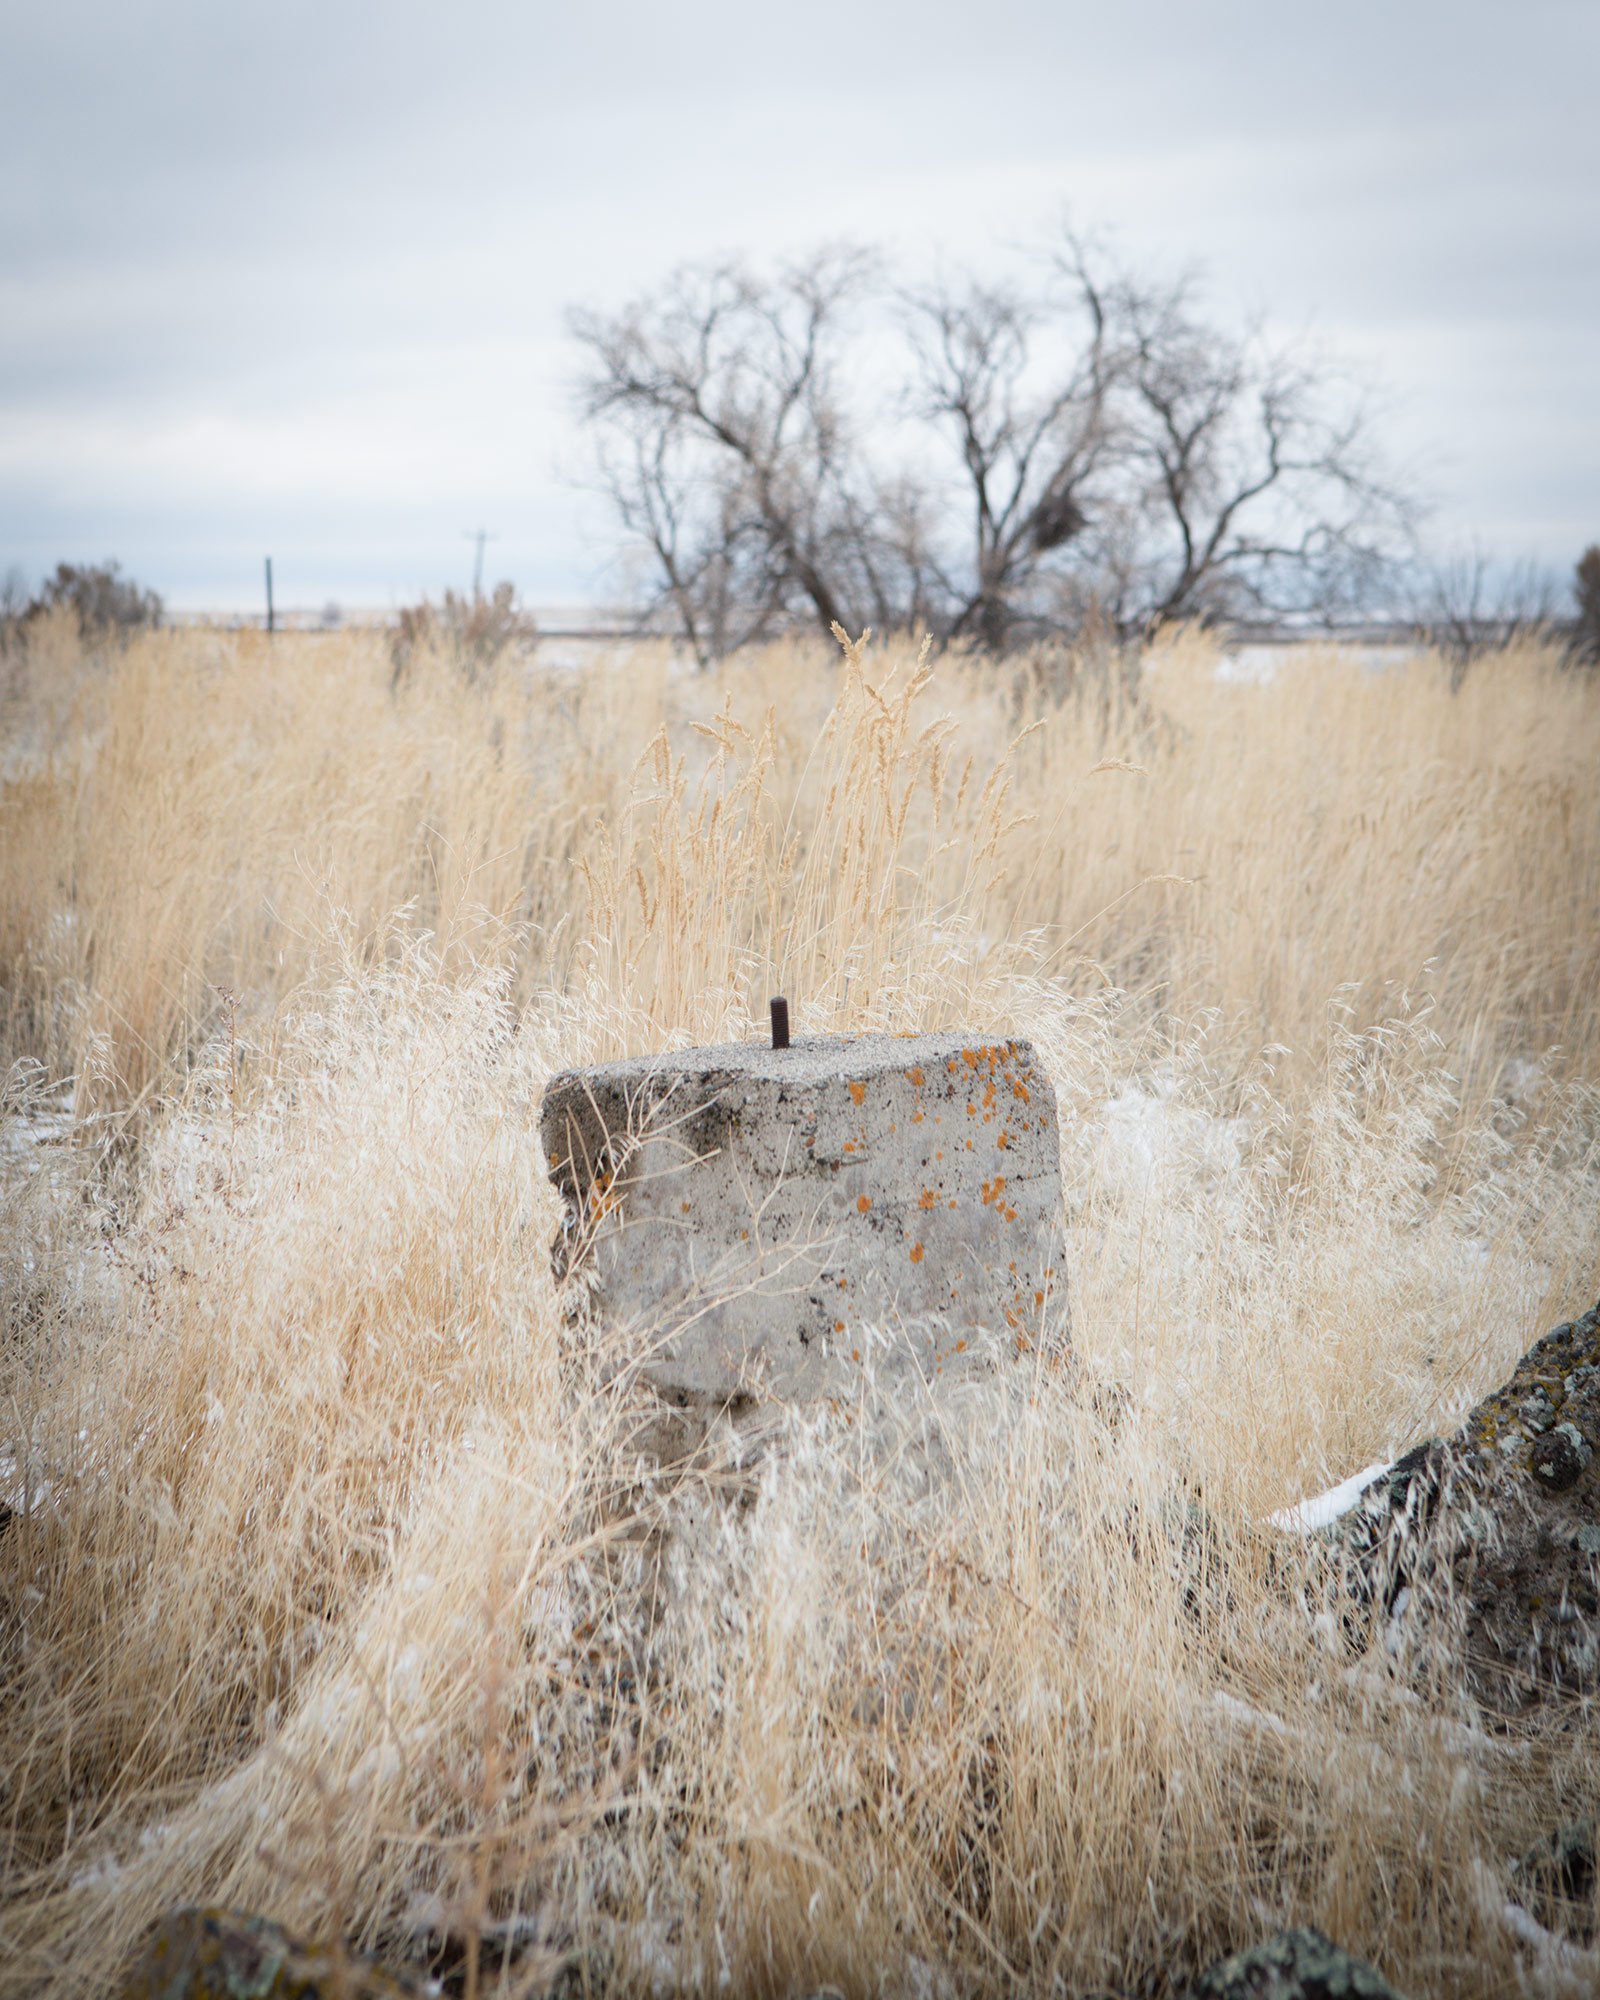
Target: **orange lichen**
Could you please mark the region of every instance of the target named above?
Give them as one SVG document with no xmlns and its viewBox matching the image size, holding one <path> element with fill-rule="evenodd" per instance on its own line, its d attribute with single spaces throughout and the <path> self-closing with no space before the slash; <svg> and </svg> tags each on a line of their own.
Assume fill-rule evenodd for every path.
<svg viewBox="0 0 1600 2000">
<path fill-rule="evenodd" d="M 836 1319 L 834 1323 L 834 1331 L 841 1334 L 845 1329 L 845 1322 L 841 1319 Z"/>
<path fill-rule="evenodd" d="M 866 1087 L 864 1082 L 858 1081 L 851 1081 L 849 1085 L 850 1094 L 854 1103 L 859 1106 L 864 1102 Z"/>
<path fill-rule="evenodd" d="M 965 1351 L 968 1344 L 966 1338 L 960 1338 L 956 1344 L 956 1352 L 960 1353 Z"/>
<path fill-rule="evenodd" d="M 859 1363 L 861 1359 L 861 1354 L 859 1348 L 852 1349 L 852 1359 L 855 1363 Z"/>
<path fill-rule="evenodd" d="M 921 1263 L 925 1254 L 923 1244 L 919 1241 L 914 1243 L 909 1252 L 910 1260 L 913 1264 Z"/>
<path fill-rule="evenodd" d="M 906 1073 L 909 1080 L 915 1088 L 922 1088 L 925 1082 L 924 1073 L 920 1066 L 916 1066 Z"/>
<path fill-rule="evenodd" d="M 864 1214 L 870 1210 L 872 1204 L 869 1196 L 864 1193 L 858 1196 L 856 1205 L 859 1212 Z"/>
<path fill-rule="evenodd" d="M 1006 1185 L 1004 1177 L 997 1176 L 992 1180 L 983 1182 L 979 1189 L 984 1206 L 995 1204 L 1004 1207 L 1001 1199 Z"/>
<path fill-rule="evenodd" d="M 919 1199 L 919 1206 L 924 1210 L 929 1210 L 936 1206 L 938 1198 L 934 1190 L 924 1186 Z"/>
</svg>

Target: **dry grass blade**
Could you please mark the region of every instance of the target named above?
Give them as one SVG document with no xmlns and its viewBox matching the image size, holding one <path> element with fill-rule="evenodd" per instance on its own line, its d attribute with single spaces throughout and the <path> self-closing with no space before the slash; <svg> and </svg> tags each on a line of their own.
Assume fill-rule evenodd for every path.
<svg viewBox="0 0 1600 2000">
<path fill-rule="evenodd" d="M 1015 665 L 890 648 L 775 646 L 708 681 L 654 650 L 474 683 L 417 659 L 398 689 L 375 638 L 152 633 L 102 657 L 47 620 L 11 665 L 0 809 L 0 1298 L 1 1994 L 100 1993 L 171 1902 L 230 1899 L 506 1994 L 560 1964 L 627 1990 L 1174 1991 L 1205 1957 L 1284 1921 L 1319 1922 L 1412 1990 L 1489 1997 L 1542 1974 L 1484 1886 L 1557 1809 L 1592 1810 L 1593 1762 L 1582 1734 L 1496 1739 L 1470 1705 L 1449 1647 L 1451 1608 L 1347 1637 L 1320 1620 L 1316 1552 L 1263 1530 L 1268 1515 L 1454 1421 L 1540 1331 L 1600 1288 L 1600 686 L 1530 648 L 1479 663 L 1460 687 L 1428 656 L 1374 674 L 1331 652 L 1291 654 L 1270 686 L 1232 684 L 1205 638 L 1169 641 L 1113 686 L 1084 661 L 1065 693 Z M 1039 1377 L 1020 1404 L 889 1401 L 866 1366 L 857 1409 L 783 1416 L 760 1467 L 720 1431 L 676 1489 L 649 1477 L 630 1369 L 566 1331 L 548 1260 L 559 1218 L 534 1133 L 552 1069 L 626 1051 L 762 1033 L 773 991 L 789 993 L 799 1033 L 976 1024 L 1033 1038 L 1060 1101 L 1079 1377 Z"/>
</svg>

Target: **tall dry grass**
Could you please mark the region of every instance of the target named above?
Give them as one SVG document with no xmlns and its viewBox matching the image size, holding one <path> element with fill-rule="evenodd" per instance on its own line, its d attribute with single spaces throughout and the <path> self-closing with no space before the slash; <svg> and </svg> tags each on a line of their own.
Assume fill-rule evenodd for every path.
<svg viewBox="0 0 1600 2000">
<path fill-rule="evenodd" d="M 1031 667 L 781 647 L 702 680 L 648 650 L 469 687 L 423 661 L 396 693 L 375 639 L 156 634 L 99 658 L 52 624 L 8 662 L 0 817 L 0 960 L 10 1080 L 3 1172 L 4 1434 L 12 1515 L 0 1536 L 5 1990 L 96 1991 L 174 1901 L 228 1899 L 436 1965 L 466 1991 L 527 1988 L 564 1960 L 621 1989 L 1174 1992 L 1205 1958 L 1286 1921 L 1318 1921 L 1417 1992 L 1491 1995 L 1532 1977 L 1484 1890 L 1542 1826 L 1595 1799 L 1592 1716 L 1510 1742 L 1471 1706 L 1450 1649 L 1450 1607 L 1345 1645 L 1265 1515 L 1450 1421 L 1545 1327 L 1600 1291 L 1600 688 L 1531 651 L 1481 663 L 1457 694 L 1430 658 L 1374 675 L 1332 654 L 1295 655 L 1270 687 L 1219 682 L 1211 645 L 1191 636 L 1145 659 L 1139 683 L 1084 668 L 1064 699 Z M 752 1032 L 780 986 L 806 1029 L 994 1025 L 1033 1036 L 1060 1092 L 1080 1381 L 1039 1380 L 1029 1403 L 882 1408 L 870 1380 L 854 1425 L 795 1417 L 756 1467 L 716 1456 L 671 1492 L 640 1483 L 627 1378 L 565 1339 L 547 1258 L 557 1219 L 535 1140 L 539 1091 L 553 1067 L 631 1049 Z M 73 1144 L 44 1136 L 70 1080 Z"/>
</svg>

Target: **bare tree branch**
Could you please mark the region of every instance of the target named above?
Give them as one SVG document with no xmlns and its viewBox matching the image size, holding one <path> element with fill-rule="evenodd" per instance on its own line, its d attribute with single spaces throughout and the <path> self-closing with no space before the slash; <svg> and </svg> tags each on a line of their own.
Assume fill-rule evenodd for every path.
<svg viewBox="0 0 1600 2000">
<path fill-rule="evenodd" d="M 579 407 L 598 433 L 602 485 L 626 534 L 647 553 L 657 580 L 655 608 L 668 610 L 701 661 L 793 624 L 920 628 L 998 649 L 1093 622 L 1129 633 L 1176 619 L 1333 608 L 1367 598 L 1406 542 L 1406 500 L 1380 473 L 1367 416 L 1324 365 L 1211 325 L 1194 310 L 1191 284 L 1138 282 L 1067 233 L 1031 287 L 962 280 L 890 296 L 870 255 L 833 249 L 765 278 L 736 263 L 680 273 L 662 292 L 615 315 L 574 314 L 571 327 L 587 359 Z M 872 393 L 869 369 L 887 355 L 904 393 Z"/>
</svg>

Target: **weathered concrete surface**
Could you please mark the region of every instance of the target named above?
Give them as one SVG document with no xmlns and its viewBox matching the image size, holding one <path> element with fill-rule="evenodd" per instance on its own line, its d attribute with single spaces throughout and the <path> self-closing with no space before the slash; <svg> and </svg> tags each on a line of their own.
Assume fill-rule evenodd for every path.
<svg viewBox="0 0 1600 2000">
<path fill-rule="evenodd" d="M 637 1332 L 647 1380 L 672 1399 L 727 1399 L 743 1394 L 806 1401 L 849 1395 L 862 1369 L 915 1369 L 928 1379 L 985 1373 L 1027 1354 L 1057 1361 L 1066 1350 L 1066 1297 L 1055 1093 L 1026 1042 L 943 1034 L 806 1039 L 783 1051 L 736 1044 L 636 1059 L 556 1076 L 545 1095 L 540 1131 L 551 1174 L 567 1204 L 557 1267 L 587 1269 L 601 1318 Z"/>
<path fill-rule="evenodd" d="M 1453 1437 L 1422 1443 L 1364 1492 L 1358 1505 L 1330 1532 L 1388 1601 L 1432 1565 L 1448 1565 L 1454 1593 L 1464 1605 L 1468 1665 L 1479 1696 L 1504 1713 L 1515 1714 L 1552 1694 L 1600 1690 L 1600 1311 L 1599 1307 L 1556 1328 L 1527 1352 L 1507 1382 L 1477 1405 Z"/>
</svg>

